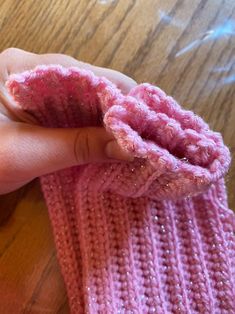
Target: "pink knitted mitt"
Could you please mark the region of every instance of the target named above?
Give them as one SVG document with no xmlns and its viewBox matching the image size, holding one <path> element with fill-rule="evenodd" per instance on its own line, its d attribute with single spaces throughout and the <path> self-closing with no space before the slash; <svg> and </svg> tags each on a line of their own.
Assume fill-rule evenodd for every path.
<svg viewBox="0 0 235 314">
<path fill-rule="evenodd" d="M 59 127 L 104 126 L 113 133 L 121 147 L 136 157 L 132 163 L 114 162 L 110 164 L 92 164 L 70 168 L 42 177 L 41 184 L 48 207 L 60 263 L 67 290 L 72 313 L 109 314 L 185 313 L 220 314 L 235 314 L 235 215 L 228 209 L 223 177 L 228 169 L 230 161 L 229 151 L 224 145 L 220 134 L 211 131 L 201 118 L 188 111 L 183 110 L 174 100 L 158 88 L 147 84 L 142 84 L 132 89 L 128 95 L 123 95 L 108 79 L 95 77 L 91 72 L 74 68 L 66 69 L 59 66 L 40 66 L 34 70 L 12 76 L 7 84 L 8 88 L 20 108 L 32 114 L 42 126 Z"/>
</svg>

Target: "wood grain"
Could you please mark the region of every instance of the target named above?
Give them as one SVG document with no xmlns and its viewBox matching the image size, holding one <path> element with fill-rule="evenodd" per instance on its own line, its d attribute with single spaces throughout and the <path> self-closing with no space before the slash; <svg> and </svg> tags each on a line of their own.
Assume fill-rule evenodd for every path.
<svg viewBox="0 0 235 314">
<path fill-rule="evenodd" d="M 38 53 L 57 52 L 68 54 L 78 59 L 98 65 L 119 70 L 131 76 L 138 82 L 147 81 L 156 84 L 177 99 L 185 108 L 192 109 L 199 114 L 216 130 L 222 132 L 226 143 L 230 148 L 233 156 L 235 156 L 235 41 L 235 0 L 191 0 L 122 0 L 118 1 L 90 0 L 77 1 L 57 0 L 0 0 L 0 50 L 13 46 Z M 37 179 L 27 186 L 13 193 L 0 197 L 0 314 L 35 313 L 69 313 L 64 285 L 58 265 L 47 211 Z M 230 208 L 235 208 L 235 163 L 233 162 L 227 181 Z"/>
</svg>

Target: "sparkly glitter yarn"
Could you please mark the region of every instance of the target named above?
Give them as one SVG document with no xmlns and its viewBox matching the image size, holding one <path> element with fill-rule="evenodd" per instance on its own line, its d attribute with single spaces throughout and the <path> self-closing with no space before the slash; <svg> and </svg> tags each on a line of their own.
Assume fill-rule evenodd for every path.
<svg viewBox="0 0 235 314">
<path fill-rule="evenodd" d="M 132 89 L 128 95 L 123 95 L 119 89 L 106 79 L 97 77 L 91 72 L 72 68 L 68 69 L 53 65 L 39 67 L 34 70 L 12 76 L 6 85 L 20 108 L 32 114 L 44 127 L 68 127 L 103 126 L 113 133 L 121 147 L 135 157 L 133 162 L 115 162 L 103 164 L 91 164 L 69 168 L 40 178 L 49 211 L 59 260 L 66 286 L 70 305 L 71 313 L 130 314 L 167 313 L 235 314 L 235 220 L 233 212 L 228 209 L 223 176 L 227 172 L 230 161 L 230 155 L 219 133 L 212 132 L 203 120 L 189 111 L 184 110 L 161 90 L 149 84 L 141 84 Z"/>
</svg>

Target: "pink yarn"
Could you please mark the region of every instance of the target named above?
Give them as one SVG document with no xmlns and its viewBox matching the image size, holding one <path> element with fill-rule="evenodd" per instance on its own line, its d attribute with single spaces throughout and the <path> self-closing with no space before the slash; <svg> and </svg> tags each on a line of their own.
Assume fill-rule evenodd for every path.
<svg viewBox="0 0 235 314">
<path fill-rule="evenodd" d="M 105 78 L 100 78 L 88 71 L 51 65 L 38 67 L 35 70 L 13 75 L 7 83 L 8 88 L 20 108 L 32 114 L 45 127 L 63 127 L 104 126 L 113 133 L 121 147 L 136 157 L 132 163 L 116 162 L 105 164 L 92 164 L 70 168 L 42 177 L 41 184 L 48 207 L 60 264 L 67 290 L 72 313 L 110 314 L 127 313 L 143 314 L 152 313 L 170 313 L 235 314 L 235 218 L 233 212 L 228 209 L 223 177 L 227 171 L 230 163 L 230 154 L 219 133 L 212 132 L 203 120 L 191 112 L 183 110 L 174 100 L 158 88 L 147 84 L 141 84 L 131 90 L 128 95 L 123 95 L 119 89 Z"/>
</svg>

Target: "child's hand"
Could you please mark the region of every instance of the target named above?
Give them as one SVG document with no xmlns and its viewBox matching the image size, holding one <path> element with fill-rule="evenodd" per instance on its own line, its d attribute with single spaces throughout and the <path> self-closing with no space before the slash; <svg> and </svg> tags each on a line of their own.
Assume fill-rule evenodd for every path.
<svg viewBox="0 0 235 314">
<path fill-rule="evenodd" d="M 77 129 L 56 129 L 44 128 L 36 125 L 32 118 L 24 113 L 16 111 L 15 107 L 6 90 L 5 84 L 10 74 L 22 72 L 31 69 L 40 64 L 59 64 L 66 67 L 75 66 L 85 69 L 89 69 L 99 76 L 104 76 L 113 82 L 126 94 L 135 84 L 132 79 L 118 72 L 111 70 L 97 67 L 84 63 L 78 61 L 69 56 L 58 54 L 50 54 L 38 55 L 26 52 L 19 49 L 12 48 L 6 50 L 0 54 L 0 195 L 15 190 L 33 179 L 33 178 L 71 166 L 96 161 L 104 161 L 110 158 L 129 160 L 131 158 L 121 151 L 113 137 L 102 128 L 97 128 L 93 127 Z"/>
</svg>

